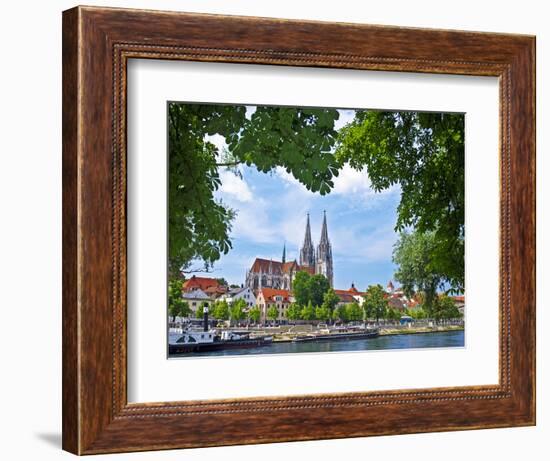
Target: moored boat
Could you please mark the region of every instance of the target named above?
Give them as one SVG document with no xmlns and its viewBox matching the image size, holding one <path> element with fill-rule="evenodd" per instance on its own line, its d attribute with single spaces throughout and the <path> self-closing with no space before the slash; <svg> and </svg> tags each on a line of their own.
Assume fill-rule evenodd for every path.
<svg viewBox="0 0 550 461">
<path fill-rule="evenodd" d="M 368 339 L 377 337 L 380 331 L 376 328 L 362 328 L 358 329 L 332 330 L 325 333 L 303 335 L 293 338 L 292 342 L 313 342 L 322 341 L 345 340 Z"/>
<path fill-rule="evenodd" d="M 228 330 L 220 331 L 208 328 L 208 310 L 205 308 L 203 328 L 199 329 L 190 328 L 184 329 L 178 334 L 170 334 L 169 341 L 169 354 L 181 354 L 232 349 L 255 348 L 271 345 L 273 338 L 269 336 L 252 337 L 249 332 L 240 332 Z"/>
</svg>

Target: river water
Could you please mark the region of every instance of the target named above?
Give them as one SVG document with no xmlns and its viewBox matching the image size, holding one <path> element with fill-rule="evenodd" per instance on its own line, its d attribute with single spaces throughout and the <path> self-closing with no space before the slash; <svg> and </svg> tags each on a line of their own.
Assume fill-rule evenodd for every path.
<svg viewBox="0 0 550 461">
<path fill-rule="evenodd" d="M 281 354 L 312 352 L 340 352 L 353 351 L 376 350 L 406 349 L 464 347 L 464 330 L 443 332 L 414 334 L 390 335 L 366 339 L 294 343 L 290 342 L 282 343 L 274 343 L 269 346 L 246 349 L 239 349 L 171 355 L 171 357 L 229 356 L 246 355 Z"/>
</svg>

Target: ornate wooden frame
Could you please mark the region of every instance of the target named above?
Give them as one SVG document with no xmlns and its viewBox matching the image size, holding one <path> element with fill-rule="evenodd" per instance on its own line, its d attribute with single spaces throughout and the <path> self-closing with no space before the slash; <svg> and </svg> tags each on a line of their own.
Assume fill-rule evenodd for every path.
<svg viewBox="0 0 550 461">
<path fill-rule="evenodd" d="M 63 449 L 82 454 L 362 436 L 528 425 L 535 424 L 535 37 L 527 36 L 345 24 L 85 7 L 79 7 L 63 12 Z M 126 224 L 125 219 L 126 63 L 131 58 L 205 61 L 496 76 L 500 79 L 501 238 L 500 285 L 500 380 L 499 385 L 285 397 L 128 404 L 126 398 Z"/>
</svg>

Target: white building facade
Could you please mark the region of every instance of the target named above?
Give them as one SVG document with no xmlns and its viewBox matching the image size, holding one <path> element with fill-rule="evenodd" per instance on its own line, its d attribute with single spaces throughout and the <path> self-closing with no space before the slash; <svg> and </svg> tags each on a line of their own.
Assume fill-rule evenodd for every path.
<svg viewBox="0 0 550 461">
<path fill-rule="evenodd" d="M 229 305 L 236 301 L 240 299 L 244 300 L 248 309 L 253 308 L 256 304 L 256 298 L 253 291 L 250 287 L 241 287 L 243 288 L 232 289 L 226 294 L 220 297 L 221 300 L 225 300 Z"/>
</svg>

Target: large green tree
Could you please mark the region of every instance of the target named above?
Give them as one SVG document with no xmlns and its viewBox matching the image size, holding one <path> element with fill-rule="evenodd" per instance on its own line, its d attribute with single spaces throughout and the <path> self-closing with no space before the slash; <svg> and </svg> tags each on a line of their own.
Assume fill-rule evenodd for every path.
<svg viewBox="0 0 550 461">
<path fill-rule="evenodd" d="M 299 305 L 295 303 L 293 303 L 288 307 L 287 312 L 287 319 L 293 321 L 302 319 L 301 318 L 301 309 Z"/>
<path fill-rule="evenodd" d="M 244 106 L 170 103 L 168 107 L 169 145 L 169 269 L 172 277 L 178 277 L 181 271 L 208 270 L 220 257 L 231 249 L 230 231 L 235 212 L 215 198 L 215 192 L 221 186 L 219 172 L 221 168 L 232 168 L 237 175 L 239 165 L 246 165 L 267 173 L 280 166 L 314 193 L 327 194 L 333 186 L 333 177 L 338 174 L 339 162 L 333 154 L 333 148 L 337 135 L 333 125 L 340 115 L 333 109 L 295 108 L 258 106 L 253 113 Z M 210 139 L 215 135 L 224 137 L 228 149 L 222 153 Z M 194 261 L 200 261 L 201 267 L 192 267 Z"/>
<path fill-rule="evenodd" d="M 277 320 L 278 318 L 279 312 L 276 306 L 275 305 L 271 305 L 267 310 L 266 314 L 268 319 L 272 320 L 273 322 Z"/>
<path fill-rule="evenodd" d="M 325 305 L 316 307 L 315 312 L 315 316 L 317 320 L 324 321 L 328 321 L 331 317 L 331 310 L 326 307 Z"/>
<path fill-rule="evenodd" d="M 169 313 L 173 318 L 174 322 L 176 316 L 187 317 L 190 313 L 190 309 L 188 303 L 183 300 L 182 295 L 182 281 L 178 279 L 174 279 L 169 281 L 168 288 L 168 307 Z"/>
<path fill-rule="evenodd" d="M 310 302 L 314 308 L 322 305 L 327 294 L 331 288 L 327 278 L 321 274 L 311 275 L 304 271 L 299 271 L 296 275 L 293 282 L 293 293 L 297 303 L 302 306 L 307 306 Z"/>
<path fill-rule="evenodd" d="M 325 294 L 323 298 L 323 301 L 322 306 L 326 308 L 331 312 L 332 312 L 340 300 L 340 299 L 332 288 L 330 288 Z"/>
<path fill-rule="evenodd" d="M 427 316 L 426 312 L 421 308 L 417 307 L 417 308 L 412 309 L 409 311 L 409 315 L 414 319 L 425 319 Z"/>
<path fill-rule="evenodd" d="M 337 321 L 339 320 L 343 322 L 347 322 L 349 320 L 348 315 L 348 311 L 347 306 L 343 304 L 338 306 L 334 309 L 332 314 L 332 318 Z"/>
<path fill-rule="evenodd" d="M 422 295 L 423 303 L 423 308 L 430 317 L 432 315 L 437 295 L 437 290 L 445 288 L 445 284 L 450 282 L 448 275 L 437 262 L 436 257 L 438 242 L 435 232 L 402 232 L 394 247 L 393 254 L 393 261 L 398 268 L 394 275 L 395 279 L 401 284 L 406 295 L 411 296 L 418 291 Z"/>
<path fill-rule="evenodd" d="M 349 321 L 359 321 L 363 319 L 363 317 L 364 313 L 362 308 L 355 302 L 351 303 L 346 306 L 347 313 L 347 317 Z"/>
<path fill-rule="evenodd" d="M 365 312 L 365 317 L 369 319 L 376 319 L 377 323 L 380 318 L 384 318 L 388 307 L 388 302 L 383 287 L 378 284 L 376 285 L 370 285 L 365 293 L 364 297 L 363 308 Z"/>
<path fill-rule="evenodd" d="M 315 308 L 311 302 L 311 300 L 307 305 L 302 308 L 301 314 L 301 318 L 305 320 L 314 320 L 316 312 L 315 313 Z"/>
<path fill-rule="evenodd" d="M 259 321 L 261 317 L 261 312 L 259 308 L 260 307 L 255 306 L 248 311 L 248 318 L 252 323 L 257 324 Z"/>
<path fill-rule="evenodd" d="M 246 301 L 242 298 L 234 301 L 229 307 L 230 319 L 233 322 L 237 322 L 245 318 L 246 314 L 245 311 L 246 307 Z"/>
<path fill-rule="evenodd" d="M 228 301 L 223 300 L 221 301 L 216 301 L 214 304 L 212 311 L 212 316 L 217 319 L 220 320 L 225 320 L 229 319 L 229 306 L 227 302 Z"/>
<path fill-rule="evenodd" d="M 434 303 L 433 312 L 433 317 L 438 320 L 443 319 L 456 319 L 464 317 L 460 312 L 453 299 L 446 295 L 442 295 L 437 297 Z"/>
<path fill-rule="evenodd" d="M 325 295 L 330 289 L 330 284 L 328 280 L 324 275 L 320 274 L 316 274 L 311 276 L 309 282 L 309 300 L 314 307 L 321 306 L 323 303 Z"/>
<path fill-rule="evenodd" d="M 310 300 L 309 287 L 310 274 L 304 271 L 300 271 L 296 273 L 296 274 L 292 283 L 293 294 L 297 304 L 300 306 L 306 306 Z"/>
<path fill-rule="evenodd" d="M 358 170 L 366 169 L 374 190 L 381 191 L 394 186 L 400 186 L 401 194 L 395 230 L 402 231 L 408 228 L 415 228 L 419 233 L 433 232 L 432 264 L 439 273 L 445 274 L 449 284 L 459 292 L 464 288 L 464 198 L 465 191 L 464 178 L 464 118 L 463 114 L 441 113 L 357 111 L 354 120 L 340 131 L 336 157 L 342 164 L 346 163 Z"/>
</svg>

